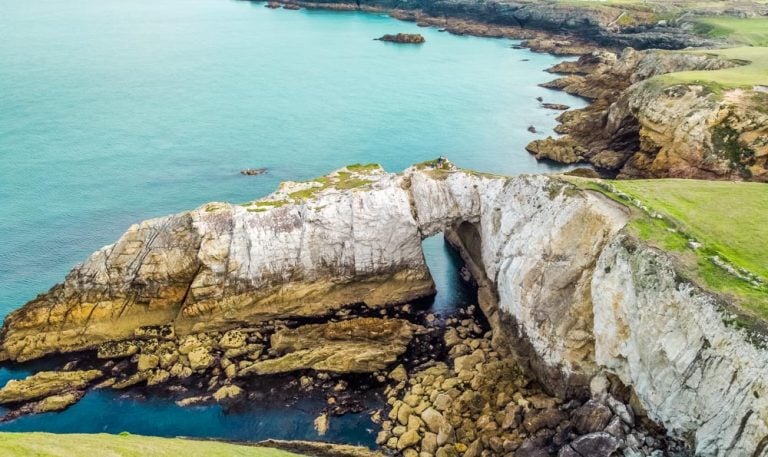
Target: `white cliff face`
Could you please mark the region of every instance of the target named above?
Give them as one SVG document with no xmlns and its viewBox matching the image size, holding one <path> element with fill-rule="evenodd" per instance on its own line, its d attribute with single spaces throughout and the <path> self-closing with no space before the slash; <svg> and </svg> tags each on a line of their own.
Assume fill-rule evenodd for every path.
<svg viewBox="0 0 768 457">
<path fill-rule="evenodd" d="M 620 378 L 627 385 L 631 385 L 652 418 L 665 424 L 670 430 L 684 436 L 693 432 L 698 456 L 756 456 L 765 455 L 768 438 L 768 354 L 746 341 L 743 333 L 726 325 L 714 297 L 684 282 L 678 282 L 672 263 L 663 253 L 639 244 L 625 236 L 620 236 L 611 242 L 601 255 L 592 280 L 592 293 L 595 319 L 594 332 L 597 363 Z"/>
<path fill-rule="evenodd" d="M 573 389 L 572 383 L 586 385 L 588 377 L 596 372 L 593 350 L 590 281 L 595 262 L 604 246 L 626 222 L 628 216 L 615 205 L 594 194 L 580 192 L 570 185 L 540 175 L 511 180 L 496 197 L 489 201 L 481 221 L 482 257 L 487 277 L 496 285 L 499 309 L 513 316 L 519 331 L 530 343 L 546 373 L 561 377 L 555 389 L 563 394 Z"/>
</svg>

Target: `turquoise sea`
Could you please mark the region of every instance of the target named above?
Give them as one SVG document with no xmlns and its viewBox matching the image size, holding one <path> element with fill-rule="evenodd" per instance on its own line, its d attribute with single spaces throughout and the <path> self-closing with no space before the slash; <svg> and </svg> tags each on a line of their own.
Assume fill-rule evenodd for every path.
<svg viewBox="0 0 768 457">
<path fill-rule="evenodd" d="M 97 248 L 112 242 L 134 221 L 193 208 L 207 201 L 245 202 L 273 190 L 281 180 L 309 179 L 350 163 L 379 162 L 391 172 L 443 154 L 461 166 L 503 174 L 547 172 L 560 169 L 534 160 L 522 147 L 531 140 L 551 133 L 557 112 L 540 108 L 537 99 L 579 107 L 584 101 L 536 86 L 554 77 L 543 70 L 562 59 L 512 48 L 514 41 L 455 36 L 376 14 L 346 12 L 270 10 L 259 2 L 223 0 L 0 0 L 0 317 L 61 280 L 69 269 Z M 97 392 L 64 413 L 28 417 L 0 425 L 0 430 L 99 431 L 257 439 L 266 437 L 315 438 L 309 414 L 272 405 L 231 413 L 216 407 L 181 409 L 168 400 L 124 398 L 110 392 Z M 433 306 L 441 312 L 473 299 L 456 278 L 456 260 L 437 237 L 424 242 L 440 291 Z M 354 415 L 339 419 L 327 439 L 371 444 L 370 423 Z M 422 33 L 428 42 L 418 47 L 373 41 L 385 33 Z M 0 382 L 23 375 L 30 367 L 0 367 Z M 255 177 L 241 176 L 239 169 L 266 166 L 269 173 Z M 527 132 L 529 124 L 543 133 Z"/>
</svg>

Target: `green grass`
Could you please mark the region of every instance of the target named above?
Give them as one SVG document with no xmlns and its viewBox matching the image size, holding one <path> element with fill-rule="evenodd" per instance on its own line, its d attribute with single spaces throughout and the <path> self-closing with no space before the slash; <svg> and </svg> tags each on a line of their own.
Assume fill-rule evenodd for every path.
<svg viewBox="0 0 768 457">
<path fill-rule="evenodd" d="M 36 433 L 0 433 L 0 455 L 7 457 L 93 457 L 98 456 L 143 457 L 149 456 L 156 457 L 200 456 L 213 457 L 296 457 L 296 454 L 270 448 L 236 445 L 225 443 L 168 438 L 146 437 L 134 435 L 84 434 L 56 434 Z"/>
<path fill-rule="evenodd" d="M 729 60 L 739 61 L 746 64 L 730 68 L 712 71 L 692 71 L 672 73 L 653 78 L 654 80 L 661 81 L 666 85 L 683 84 L 699 84 L 709 87 L 716 92 L 720 92 L 726 89 L 743 88 L 749 89 L 759 85 L 768 85 L 768 47 L 740 47 L 736 48 L 710 50 L 682 51 L 694 54 L 705 54 L 716 55 Z M 766 20 L 766 28 L 768 28 L 768 20 Z"/>
<path fill-rule="evenodd" d="M 382 169 L 381 165 L 374 163 L 368 164 L 354 164 L 346 166 L 348 170 L 353 172 L 360 173 L 370 172 L 376 170 Z"/>
<path fill-rule="evenodd" d="M 768 318 L 768 245 L 768 185 L 760 183 L 663 179 L 659 180 L 630 180 L 608 181 L 617 190 L 641 202 L 653 213 L 658 213 L 661 217 L 651 217 L 639 210 L 635 210 L 629 228 L 639 238 L 677 257 L 682 274 L 709 289 L 727 296 L 729 301 L 765 322 Z M 601 191 L 616 201 L 627 203 L 621 197 L 600 186 L 600 181 L 575 179 L 579 186 Z M 714 255 L 740 270 L 741 278 L 712 262 Z M 761 279 L 763 285 L 755 285 L 743 277 L 750 277 Z M 693 239 L 702 245 L 693 250 L 688 242 Z"/>
<path fill-rule="evenodd" d="M 734 44 L 753 46 L 768 46 L 768 18 L 761 17 L 757 18 L 742 18 L 718 16 L 720 17 L 706 17 L 696 19 L 694 23 L 694 31 L 701 35 L 713 38 L 723 38 Z"/>
</svg>

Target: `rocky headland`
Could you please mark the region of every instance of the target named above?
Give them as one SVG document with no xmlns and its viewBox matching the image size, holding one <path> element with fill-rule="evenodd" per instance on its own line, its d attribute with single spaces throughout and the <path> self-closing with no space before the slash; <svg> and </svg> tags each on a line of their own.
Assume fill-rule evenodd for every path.
<svg viewBox="0 0 768 457">
<path fill-rule="evenodd" d="M 700 83 L 678 83 L 657 78 L 670 73 L 699 70 L 714 71 L 747 64 L 701 53 L 668 53 L 656 51 L 638 51 L 628 48 L 620 53 L 600 51 L 583 56 L 577 61 L 558 64 L 549 71 L 565 75 L 544 85 L 586 98 L 592 102 L 588 107 L 563 113 L 556 131 L 566 135 L 534 141 L 527 146 L 528 151 L 538 157 L 565 163 L 589 163 L 621 178 L 651 178 L 674 177 L 685 178 L 768 181 L 768 116 L 762 107 L 765 103 L 758 87 L 721 89 L 704 81 Z"/>
<path fill-rule="evenodd" d="M 368 385 L 384 388 L 392 408 L 369 412 L 381 429 L 378 442 L 405 455 L 564 455 L 654 455 L 761 456 L 768 446 L 768 352 L 725 317 L 722 299 L 676 274 L 675 259 L 633 237 L 626 227 L 630 217 L 627 208 L 598 192 L 588 191 L 559 176 L 502 177 L 458 169 L 442 158 L 393 175 L 374 165 L 353 165 L 312 181 L 283 184 L 273 195 L 242 205 L 210 203 L 195 210 L 134 225 L 114 244 L 103 248 L 72 270 L 65 281 L 8 316 L 2 330 L 2 357 L 11 362 L 62 354 L 67 363 L 58 374 L 34 375 L 76 380 L 76 384 L 29 397 L 36 377 L 0 389 L 0 396 L 23 412 L 30 401 L 92 387 L 120 389 L 165 389 L 181 395 L 180 405 L 217 401 L 226 404 L 264 398 L 263 387 L 276 375 L 283 389 L 324 394 L 328 406 L 315 422 L 318 432 L 333 426 L 333 415 L 366 410 L 355 392 Z M 435 293 L 421 247 L 421 239 L 441 232 L 460 253 L 478 293 L 478 306 L 458 316 L 436 316 L 419 308 L 417 299 Z"/>
</svg>

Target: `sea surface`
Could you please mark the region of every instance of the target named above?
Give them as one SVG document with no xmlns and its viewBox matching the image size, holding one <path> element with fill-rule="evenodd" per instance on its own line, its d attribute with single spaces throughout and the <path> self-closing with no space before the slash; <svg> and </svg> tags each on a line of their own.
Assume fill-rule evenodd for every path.
<svg viewBox="0 0 768 457">
<path fill-rule="evenodd" d="M 536 98 L 580 108 L 584 101 L 536 86 L 554 77 L 543 70 L 562 59 L 513 48 L 515 41 L 456 36 L 371 13 L 271 10 L 259 2 L 223 0 L 0 0 L 0 318 L 62 279 L 68 270 L 95 250 L 114 241 L 131 223 L 199 206 L 208 201 L 245 202 L 272 191 L 280 181 L 308 179 L 351 163 L 379 162 L 390 172 L 442 155 L 461 166 L 502 174 L 553 172 L 563 168 L 535 161 L 523 148 L 527 142 L 550 134 L 558 112 L 541 108 Z M 267 438 L 317 438 L 312 429 L 311 398 L 304 407 L 257 404 L 244 411 L 225 411 L 218 407 L 180 408 L 166 398 L 136 398 L 103 391 L 93 392 L 64 413 L 28 417 L 0 425 L 0 430 L 40 430 L 62 432 L 128 432 L 170 436 L 200 436 L 247 440 Z M 458 261 L 439 236 L 425 240 L 425 250 L 439 289 L 433 308 L 444 314 L 474 299 L 457 277 Z M 335 419 L 327 440 L 372 444 L 371 424 L 364 414 Z M 427 39 L 424 45 L 402 45 L 373 41 L 384 33 L 421 33 Z M 0 366 L 0 383 L 25 375 L 33 366 Z M 242 176 L 240 169 L 266 166 L 265 176 Z M 531 124 L 541 133 L 527 132 Z"/>
</svg>

